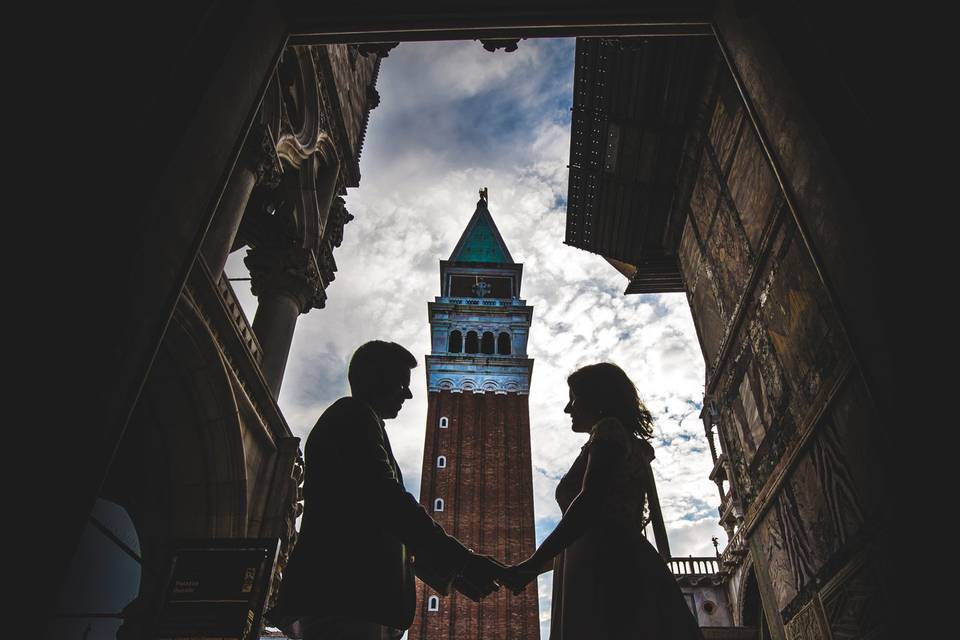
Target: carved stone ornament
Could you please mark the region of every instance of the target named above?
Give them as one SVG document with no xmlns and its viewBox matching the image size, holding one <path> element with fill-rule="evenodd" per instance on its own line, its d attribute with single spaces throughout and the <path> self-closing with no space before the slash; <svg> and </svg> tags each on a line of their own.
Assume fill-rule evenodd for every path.
<svg viewBox="0 0 960 640">
<path fill-rule="evenodd" d="M 785 629 L 787 640 L 831 640 L 831 636 L 827 626 L 819 595 L 815 594 L 812 600 L 805 606 L 786 624 Z"/>
<path fill-rule="evenodd" d="M 372 42 L 370 43 L 362 43 L 357 45 L 358 52 L 365 57 L 369 56 L 372 53 L 377 54 L 380 58 L 388 57 L 389 51 L 398 46 L 400 42 Z"/>
<path fill-rule="evenodd" d="M 321 276 L 316 258 L 312 252 L 301 247 L 289 246 L 260 245 L 249 250 L 244 261 L 251 274 L 251 287 L 254 295 L 283 293 L 293 298 L 299 305 L 300 313 L 306 313 L 312 308 L 324 308 L 326 298 L 325 288 L 327 284 Z"/>
<path fill-rule="evenodd" d="M 519 38 L 516 39 L 481 39 L 480 41 L 485 50 L 492 52 L 502 48 L 507 52 L 514 52 L 518 47 Z"/>
<path fill-rule="evenodd" d="M 351 221 L 355 217 L 345 208 L 345 203 L 342 197 L 336 196 L 332 203 L 325 231 L 325 236 L 328 243 L 333 247 L 338 247 L 342 244 L 344 226 Z"/>
<path fill-rule="evenodd" d="M 278 187 L 281 181 L 283 172 L 273 135 L 267 125 L 260 125 L 256 133 L 258 138 L 257 143 L 255 172 L 257 185 L 272 189 Z"/>
</svg>

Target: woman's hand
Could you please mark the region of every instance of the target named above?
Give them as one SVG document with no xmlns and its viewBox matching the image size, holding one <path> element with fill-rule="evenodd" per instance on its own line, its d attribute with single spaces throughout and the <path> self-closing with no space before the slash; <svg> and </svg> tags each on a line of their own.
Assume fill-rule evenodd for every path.
<svg viewBox="0 0 960 640">
<path fill-rule="evenodd" d="M 536 579 L 540 572 L 538 564 L 534 562 L 533 556 L 519 564 L 508 567 L 503 576 L 502 583 L 516 595 L 524 591 L 524 590 L 529 583 Z"/>
</svg>

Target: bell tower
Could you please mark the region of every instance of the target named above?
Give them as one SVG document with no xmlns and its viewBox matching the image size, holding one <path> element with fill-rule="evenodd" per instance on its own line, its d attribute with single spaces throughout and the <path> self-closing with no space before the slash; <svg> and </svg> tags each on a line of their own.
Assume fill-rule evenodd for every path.
<svg viewBox="0 0 960 640">
<path fill-rule="evenodd" d="M 528 398 L 533 362 L 526 354 L 533 309 L 520 296 L 523 264 L 515 263 L 488 209 L 486 188 L 481 190 L 475 211 L 448 260 L 440 261 L 440 296 L 428 304 L 432 349 L 426 360 L 428 407 L 420 502 L 445 529 L 468 546 L 508 564 L 519 562 L 534 552 L 535 540 Z M 504 588 L 477 604 L 457 593 L 444 597 L 418 581 L 418 609 L 408 640 L 539 640 L 538 595 L 536 581 L 517 597 Z"/>
</svg>

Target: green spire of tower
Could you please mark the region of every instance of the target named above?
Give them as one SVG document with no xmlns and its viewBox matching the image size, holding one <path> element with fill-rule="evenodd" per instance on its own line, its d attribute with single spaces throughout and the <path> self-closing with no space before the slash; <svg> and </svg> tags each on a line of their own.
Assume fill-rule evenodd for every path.
<svg viewBox="0 0 960 640">
<path fill-rule="evenodd" d="M 499 264 L 512 264 L 513 260 L 495 224 L 487 206 L 487 189 L 480 189 L 480 199 L 477 203 L 476 209 L 464 232 L 450 257 L 450 261 L 477 262 Z"/>
</svg>

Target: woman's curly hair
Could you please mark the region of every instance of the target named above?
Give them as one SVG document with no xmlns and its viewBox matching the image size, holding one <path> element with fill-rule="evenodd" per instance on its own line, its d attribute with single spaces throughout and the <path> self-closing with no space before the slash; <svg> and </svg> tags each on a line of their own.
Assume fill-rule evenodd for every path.
<svg viewBox="0 0 960 640">
<path fill-rule="evenodd" d="M 640 399 L 635 385 L 620 367 L 612 363 L 604 362 L 580 368 L 567 377 L 568 384 L 578 399 L 604 417 L 612 416 L 617 418 L 638 437 L 648 441 L 653 436 L 653 420 L 652 415 Z"/>
</svg>

